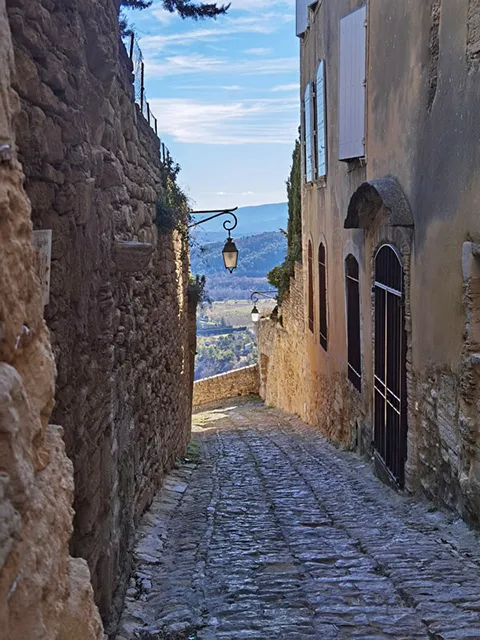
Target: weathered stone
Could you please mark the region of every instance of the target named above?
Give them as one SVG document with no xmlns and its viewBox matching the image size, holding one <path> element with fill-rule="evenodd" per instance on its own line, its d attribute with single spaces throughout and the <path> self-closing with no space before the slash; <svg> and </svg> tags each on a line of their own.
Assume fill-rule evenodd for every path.
<svg viewBox="0 0 480 640">
<path fill-rule="evenodd" d="M 142 633 L 161 637 L 182 628 L 198 640 L 244 638 L 274 640 L 281 638 L 336 640 L 343 638 L 474 638 L 480 636 L 480 618 L 478 614 L 479 560 L 477 536 L 462 522 L 440 512 L 433 513 L 425 501 L 400 495 L 383 485 L 356 455 L 334 448 L 315 430 L 293 417 L 255 401 L 229 400 L 199 410 L 193 417 L 194 439 L 198 446 L 196 464 L 182 465 L 171 474 L 142 520 L 135 548 L 135 569 L 117 639 L 133 640 Z M 179 494 L 171 490 L 178 484 L 187 488 Z"/>
<path fill-rule="evenodd" d="M 14 162 L 0 164 L 0 313 L 2 329 L 0 337 L 0 620 L 1 636 L 12 640 L 24 640 L 28 638 L 68 638 L 62 632 L 69 628 L 68 640 L 103 640 L 103 632 L 99 614 L 94 604 L 89 571 L 83 561 L 69 558 L 69 542 L 72 531 L 73 469 L 65 453 L 62 429 L 48 424 L 53 404 L 55 367 L 47 330 L 44 322 L 41 286 L 35 271 L 30 207 L 22 186 L 23 178 L 19 164 Z M 0 140 L 15 140 L 11 125 L 18 103 L 12 97 L 10 79 L 13 51 L 4 0 L 0 0 L 0 104 Z M 72 579 L 79 562 L 83 571 Z"/>
<path fill-rule="evenodd" d="M 259 372 L 257 364 L 199 380 L 194 383 L 193 407 L 214 402 L 227 398 L 231 398 L 252 395 L 258 395 L 259 391 Z"/>
<path fill-rule="evenodd" d="M 58 371 L 54 420 L 64 426 L 67 451 L 73 462 L 75 474 L 75 519 L 71 548 L 88 561 L 97 602 L 106 623 L 113 623 L 126 586 L 130 563 L 129 548 L 136 523 L 166 471 L 184 451 L 189 436 L 193 353 L 188 346 L 195 324 L 187 309 L 188 262 L 183 241 L 176 232 L 158 236 L 153 211 L 163 179 L 158 139 L 133 103 L 132 70 L 118 34 L 118 2 L 87 0 L 37 1 L 7 0 L 13 28 L 18 90 L 21 94 L 21 111 L 15 122 L 19 155 L 26 174 L 26 188 L 31 197 L 33 226 L 38 229 L 52 229 L 51 296 L 44 312 L 52 337 Z M 15 341 L 26 320 L 19 313 L 13 334 L 9 324 L 1 348 L 13 358 Z M 135 256 L 135 272 L 129 257 L 123 261 L 115 245 L 141 240 L 145 246 Z M 18 352 L 29 349 L 22 338 Z M 117 259 L 130 270 L 116 269 Z M 0 228 L 3 213 L 0 198 Z"/>
<path fill-rule="evenodd" d="M 152 244 L 143 242 L 128 241 L 122 242 L 117 241 L 115 244 L 115 262 L 117 270 L 121 272 L 136 272 L 146 270 L 150 262 L 153 250 Z"/>
</svg>

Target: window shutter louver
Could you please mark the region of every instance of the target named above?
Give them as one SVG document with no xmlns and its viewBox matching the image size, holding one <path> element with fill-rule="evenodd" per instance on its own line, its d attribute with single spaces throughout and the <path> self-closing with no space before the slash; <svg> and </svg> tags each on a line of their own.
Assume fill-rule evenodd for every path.
<svg viewBox="0 0 480 640">
<path fill-rule="evenodd" d="M 312 83 L 308 83 L 305 92 L 304 106 L 305 138 L 306 177 L 306 181 L 309 182 L 313 181 L 315 177 L 314 173 L 315 169 L 314 144 L 314 130 L 313 123 L 314 119 L 313 100 L 313 87 Z"/>
<path fill-rule="evenodd" d="M 365 156 L 365 98 L 366 90 L 365 86 L 366 78 L 366 8 L 365 6 L 341 19 L 340 24 L 339 94 L 339 160 L 348 160 Z"/>
<path fill-rule="evenodd" d="M 326 104 L 325 81 L 325 64 L 322 59 L 318 65 L 316 85 L 316 109 L 317 131 L 317 177 L 326 176 L 327 172 L 326 137 Z"/>
</svg>

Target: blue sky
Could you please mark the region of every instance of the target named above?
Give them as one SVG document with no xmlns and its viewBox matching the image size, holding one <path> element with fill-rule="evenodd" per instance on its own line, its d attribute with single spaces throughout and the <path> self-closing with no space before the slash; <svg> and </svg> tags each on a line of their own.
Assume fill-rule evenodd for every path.
<svg viewBox="0 0 480 640">
<path fill-rule="evenodd" d="M 295 36 L 294 15 L 294 0 L 233 0 L 228 15 L 214 20 L 197 21 L 183 20 L 162 10 L 160 0 L 156 0 L 148 11 L 129 11 L 129 19 L 139 37 L 145 61 L 145 86 L 152 111 L 158 120 L 159 134 L 181 166 L 180 182 L 190 198 L 194 208 L 205 209 L 261 204 L 286 200 L 285 181 L 288 175 L 299 119 L 299 72 L 298 41 Z"/>
</svg>

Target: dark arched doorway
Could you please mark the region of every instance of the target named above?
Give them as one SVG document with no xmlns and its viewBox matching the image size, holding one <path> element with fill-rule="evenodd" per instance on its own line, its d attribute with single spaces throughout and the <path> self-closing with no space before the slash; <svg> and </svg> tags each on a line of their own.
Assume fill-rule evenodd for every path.
<svg viewBox="0 0 480 640">
<path fill-rule="evenodd" d="M 405 463 L 407 455 L 407 409 L 406 386 L 406 342 L 404 300 L 403 271 L 401 259 L 396 249 L 390 245 L 383 245 L 378 251 L 375 258 L 375 353 L 374 398 L 375 426 L 374 438 L 375 452 L 377 460 L 397 486 L 403 488 L 405 480 Z"/>
</svg>

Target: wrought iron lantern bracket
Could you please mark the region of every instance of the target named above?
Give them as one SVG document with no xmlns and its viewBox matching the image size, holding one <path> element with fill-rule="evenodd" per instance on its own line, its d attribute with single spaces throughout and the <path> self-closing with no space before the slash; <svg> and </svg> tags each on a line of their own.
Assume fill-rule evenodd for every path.
<svg viewBox="0 0 480 640">
<path fill-rule="evenodd" d="M 233 207 L 235 208 L 220 210 L 212 210 L 190 211 L 191 215 L 214 214 L 210 216 L 199 221 L 194 222 L 188 225 L 188 228 L 192 228 L 224 215 L 229 215 L 233 219 L 229 220 L 225 220 L 223 224 L 224 229 L 228 232 L 228 237 L 231 238 L 231 231 L 237 227 L 238 221 L 237 217 L 234 213 L 239 207 Z"/>
<path fill-rule="evenodd" d="M 192 228 L 221 216 L 226 215 L 230 216 L 231 219 L 223 221 L 223 226 L 228 233 L 228 237 L 222 252 L 225 267 L 231 274 L 236 269 L 238 260 L 238 250 L 231 236 L 231 231 L 236 228 L 238 221 L 237 216 L 233 213 L 239 208 L 237 207 L 231 209 L 213 210 L 191 211 L 191 215 L 204 214 L 215 214 L 201 220 L 191 223 L 187 228 Z"/>
</svg>

